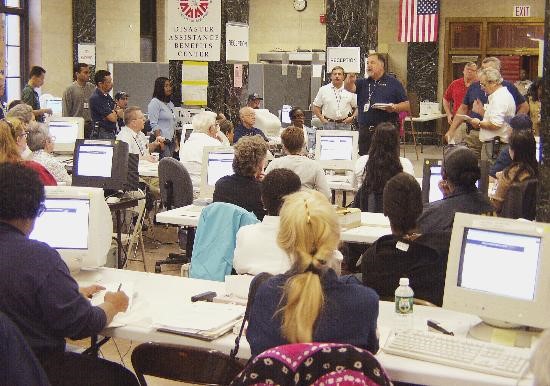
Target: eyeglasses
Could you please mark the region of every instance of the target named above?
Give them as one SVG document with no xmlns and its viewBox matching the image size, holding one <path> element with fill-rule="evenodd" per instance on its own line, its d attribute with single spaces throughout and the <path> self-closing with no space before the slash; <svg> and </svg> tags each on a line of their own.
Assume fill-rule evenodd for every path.
<svg viewBox="0 0 550 386">
<path fill-rule="evenodd" d="M 52 144 L 53 143 L 56 141 L 56 137 L 54 136 L 49 136 L 49 140 Z"/>
<path fill-rule="evenodd" d="M 486 88 L 488 85 L 493 83 L 492 81 L 482 82 L 480 80 L 480 83 L 481 87 Z"/>
<path fill-rule="evenodd" d="M 47 209 L 44 203 L 41 203 L 37 211 L 37 217 L 40 217 L 46 210 Z"/>
<path fill-rule="evenodd" d="M 18 135 L 18 137 L 27 137 L 28 135 L 28 131 L 27 133 L 26 131 Z"/>
</svg>

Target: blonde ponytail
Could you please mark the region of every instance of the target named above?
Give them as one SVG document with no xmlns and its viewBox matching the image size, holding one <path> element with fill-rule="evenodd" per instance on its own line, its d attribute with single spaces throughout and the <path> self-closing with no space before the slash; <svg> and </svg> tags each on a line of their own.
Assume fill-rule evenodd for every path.
<svg viewBox="0 0 550 386">
<path fill-rule="evenodd" d="M 277 311 L 282 313 L 282 335 L 291 343 L 311 342 L 313 338 L 313 331 L 314 325 L 322 309 L 324 297 L 320 278 L 339 243 L 340 229 L 335 211 L 324 196 L 318 192 L 311 190 L 306 190 L 289 195 L 285 200 L 280 212 L 280 226 L 277 240 L 280 247 L 289 255 L 293 262 L 291 270 L 294 274 L 288 279 L 284 287 L 281 308 Z"/>
</svg>

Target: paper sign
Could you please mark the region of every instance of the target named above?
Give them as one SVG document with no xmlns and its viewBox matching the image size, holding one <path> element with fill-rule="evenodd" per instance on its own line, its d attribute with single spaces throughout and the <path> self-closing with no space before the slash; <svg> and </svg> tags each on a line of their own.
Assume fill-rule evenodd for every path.
<svg viewBox="0 0 550 386">
<path fill-rule="evenodd" d="M 221 27 L 221 0 L 165 0 L 166 29 L 166 56 L 167 60 L 185 60 L 220 61 Z"/>
<path fill-rule="evenodd" d="M 360 47 L 327 47 L 327 62 L 326 69 L 329 74 L 333 68 L 337 66 L 343 67 L 346 72 L 359 73 L 360 69 Z"/>
<path fill-rule="evenodd" d="M 227 23 L 226 26 L 226 63 L 249 63 L 249 28 L 247 24 Z"/>
<path fill-rule="evenodd" d="M 78 62 L 81 63 L 85 63 L 89 65 L 95 65 L 96 58 L 96 54 L 95 52 L 96 48 L 96 44 L 78 44 Z"/>
<path fill-rule="evenodd" d="M 208 62 L 188 61 L 184 61 L 182 65 L 182 100 L 184 105 L 199 106 L 207 105 L 208 68 Z"/>
<path fill-rule="evenodd" d="M 315 78 L 320 78 L 322 74 L 322 65 L 318 65 L 314 64 L 312 66 L 312 77 Z"/>
<path fill-rule="evenodd" d="M 234 64 L 234 87 L 237 88 L 242 88 L 243 82 L 243 78 L 242 80 L 243 74 L 243 68 L 242 64 Z"/>
</svg>

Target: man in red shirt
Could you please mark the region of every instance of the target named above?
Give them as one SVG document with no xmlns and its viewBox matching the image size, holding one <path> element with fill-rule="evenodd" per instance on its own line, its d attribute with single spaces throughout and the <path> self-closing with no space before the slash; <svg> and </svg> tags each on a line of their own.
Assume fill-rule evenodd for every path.
<svg viewBox="0 0 550 386">
<path fill-rule="evenodd" d="M 477 79 L 477 66 L 475 62 L 469 62 L 465 64 L 463 72 L 463 77 L 455 80 L 449 85 L 444 94 L 443 99 L 443 105 L 448 121 L 451 126 L 452 120 L 463 100 L 469 85 Z M 462 138 L 465 133 L 464 132 L 463 128 L 459 128 L 458 132 L 455 138 L 458 137 Z M 451 102 L 452 104 L 452 111 L 451 108 Z"/>
</svg>

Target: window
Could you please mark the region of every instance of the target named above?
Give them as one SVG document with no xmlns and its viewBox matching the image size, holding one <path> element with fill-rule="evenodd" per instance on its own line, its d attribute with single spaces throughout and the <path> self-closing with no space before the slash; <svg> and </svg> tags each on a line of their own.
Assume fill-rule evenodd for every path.
<svg viewBox="0 0 550 386">
<path fill-rule="evenodd" d="M 27 28 L 28 23 L 27 10 L 27 0 L 0 0 L 0 21 L 2 25 L 2 38 L 0 42 L 0 72 L 4 73 L 6 90 L 4 95 L 0 97 L 1 101 L 10 101 L 16 99 L 20 99 L 26 68 L 28 47 Z"/>
</svg>

